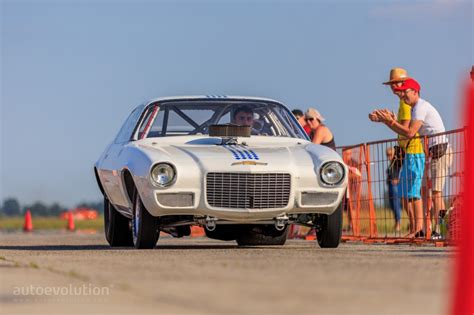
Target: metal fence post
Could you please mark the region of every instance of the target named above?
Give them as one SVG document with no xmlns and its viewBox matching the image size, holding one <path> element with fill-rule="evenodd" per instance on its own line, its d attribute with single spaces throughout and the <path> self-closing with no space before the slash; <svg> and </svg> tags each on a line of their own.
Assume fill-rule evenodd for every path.
<svg viewBox="0 0 474 315">
<path fill-rule="evenodd" d="M 365 163 L 367 175 L 368 194 L 369 208 L 369 221 L 370 223 L 369 228 L 369 232 L 370 238 L 372 238 L 377 237 L 377 233 L 376 218 L 374 203 L 372 192 L 372 180 L 371 176 L 370 153 L 370 147 L 366 144 L 364 144 Z"/>
<path fill-rule="evenodd" d="M 425 168 L 423 176 L 423 182 L 425 183 L 422 187 L 422 195 L 423 205 L 425 217 L 425 226 L 426 228 L 425 239 L 428 240 L 431 238 L 432 229 L 431 231 L 431 215 L 430 210 L 433 205 L 431 201 L 432 196 L 431 187 L 432 189 L 431 179 L 429 175 L 431 171 L 430 166 L 430 158 L 428 141 L 428 137 L 424 135 L 423 140 L 425 155 Z"/>
</svg>

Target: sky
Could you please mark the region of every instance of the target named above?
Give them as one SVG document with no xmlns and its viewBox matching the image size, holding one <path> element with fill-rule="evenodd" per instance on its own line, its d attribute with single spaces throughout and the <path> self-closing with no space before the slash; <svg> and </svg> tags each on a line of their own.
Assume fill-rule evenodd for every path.
<svg viewBox="0 0 474 315">
<path fill-rule="evenodd" d="M 386 127 L 369 121 L 366 115 L 375 108 L 397 109 L 398 100 L 382 82 L 387 80 L 391 67 L 404 67 L 422 85 L 422 96 L 438 109 L 448 130 L 462 127 L 460 87 L 473 65 L 473 2 L 449 0 L 417 1 L 354 1 L 124 1 L 98 0 L 14 1 L 0 0 L 0 106 L 1 168 L 0 199 L 15 197 L 24 205 L 39 200 L 47 203 L 58 202 L 70 207 L 81 201 L 96 201 L 101 198 L 93 173 L 93 165 L 133 108 L 144 101 L 160 96 L 213 94 L 259 96 L 279 100 L 291 109 L 315 107 L 327 118 L 327 124 L 334 134 L 337 146 L 395 137 Z"/>
</svg>

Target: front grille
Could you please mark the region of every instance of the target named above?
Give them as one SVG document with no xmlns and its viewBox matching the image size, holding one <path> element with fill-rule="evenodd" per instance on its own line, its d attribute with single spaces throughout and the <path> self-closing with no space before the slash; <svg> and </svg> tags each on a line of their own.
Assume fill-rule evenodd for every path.
<svg viewBox="0 0 474 315">
<path fill-rule="evenodd" d="M 288 205 L 291 186 L 291 178 L 290 174 L 276 173 L 264 173 L 260 174 L 240 173 L 218 173 L 214 172 L 207 174 L 206 191 L 207 201 L 211 207 L 232 208 L 263 209 L 272 208 L 283 208 Z"/>
</svg>

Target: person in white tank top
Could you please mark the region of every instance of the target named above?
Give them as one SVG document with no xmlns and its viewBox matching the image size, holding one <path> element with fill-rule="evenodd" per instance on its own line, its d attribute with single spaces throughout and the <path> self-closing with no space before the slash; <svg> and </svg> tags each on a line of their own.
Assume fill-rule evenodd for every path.
<svg viewBox="0 0 474 315">
<path fill-rule="evenodd" d="M 409 127 L 404 126 L 397 122 L 397 118 L 394 113 L 387 110 L 381 110 L 377 112 L 379 119 L 387 125 L 392 130 L 401 135 L 411 138 L 415 136 L 417 132 L 422 136 L 430 136 L 428 142 L 430 158 L 430 165 L 432 185 L 432 194 L 434 209 L 432 213 L 432 219 L 434 219 L 435 227 L 432 234 L 432 238 L 436 239 L 440 238 L 439 229 L 439 223 L 438 219 L 440 211 L 446 209 L 444 198 L 442 198 L 442 193 L 447 175 L 452 162 L 452 151 L 449 145 L 446 135 L 436 135 L 445 132 L 445 128 L 441 117 L 438 111 L 428 102 L 420 97 L 420 86 L 418 82 L 413 79 L 407 79 L 402 86 L 395 88 L 403 93 L 403 98 L 404 102 L 412 107 L 412 115 Z"/>
</svg>

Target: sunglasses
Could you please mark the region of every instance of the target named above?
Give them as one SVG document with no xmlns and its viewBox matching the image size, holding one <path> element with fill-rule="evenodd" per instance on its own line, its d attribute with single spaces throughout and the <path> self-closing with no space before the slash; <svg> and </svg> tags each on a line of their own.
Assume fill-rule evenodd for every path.
<svg viewBox="0 0 474 315">
<path fill-rule="evenodd" d="M 407 89 L 405 90 L 400 91 L 405 95 L 409 93 L 410 92 L 416 91 L 412 89 Z"/>
<path fill-rule="evenodd" d="M 315 119 L 313 118 L 305 118 L 305 121 L 312 121 Z"/>
</svg>

